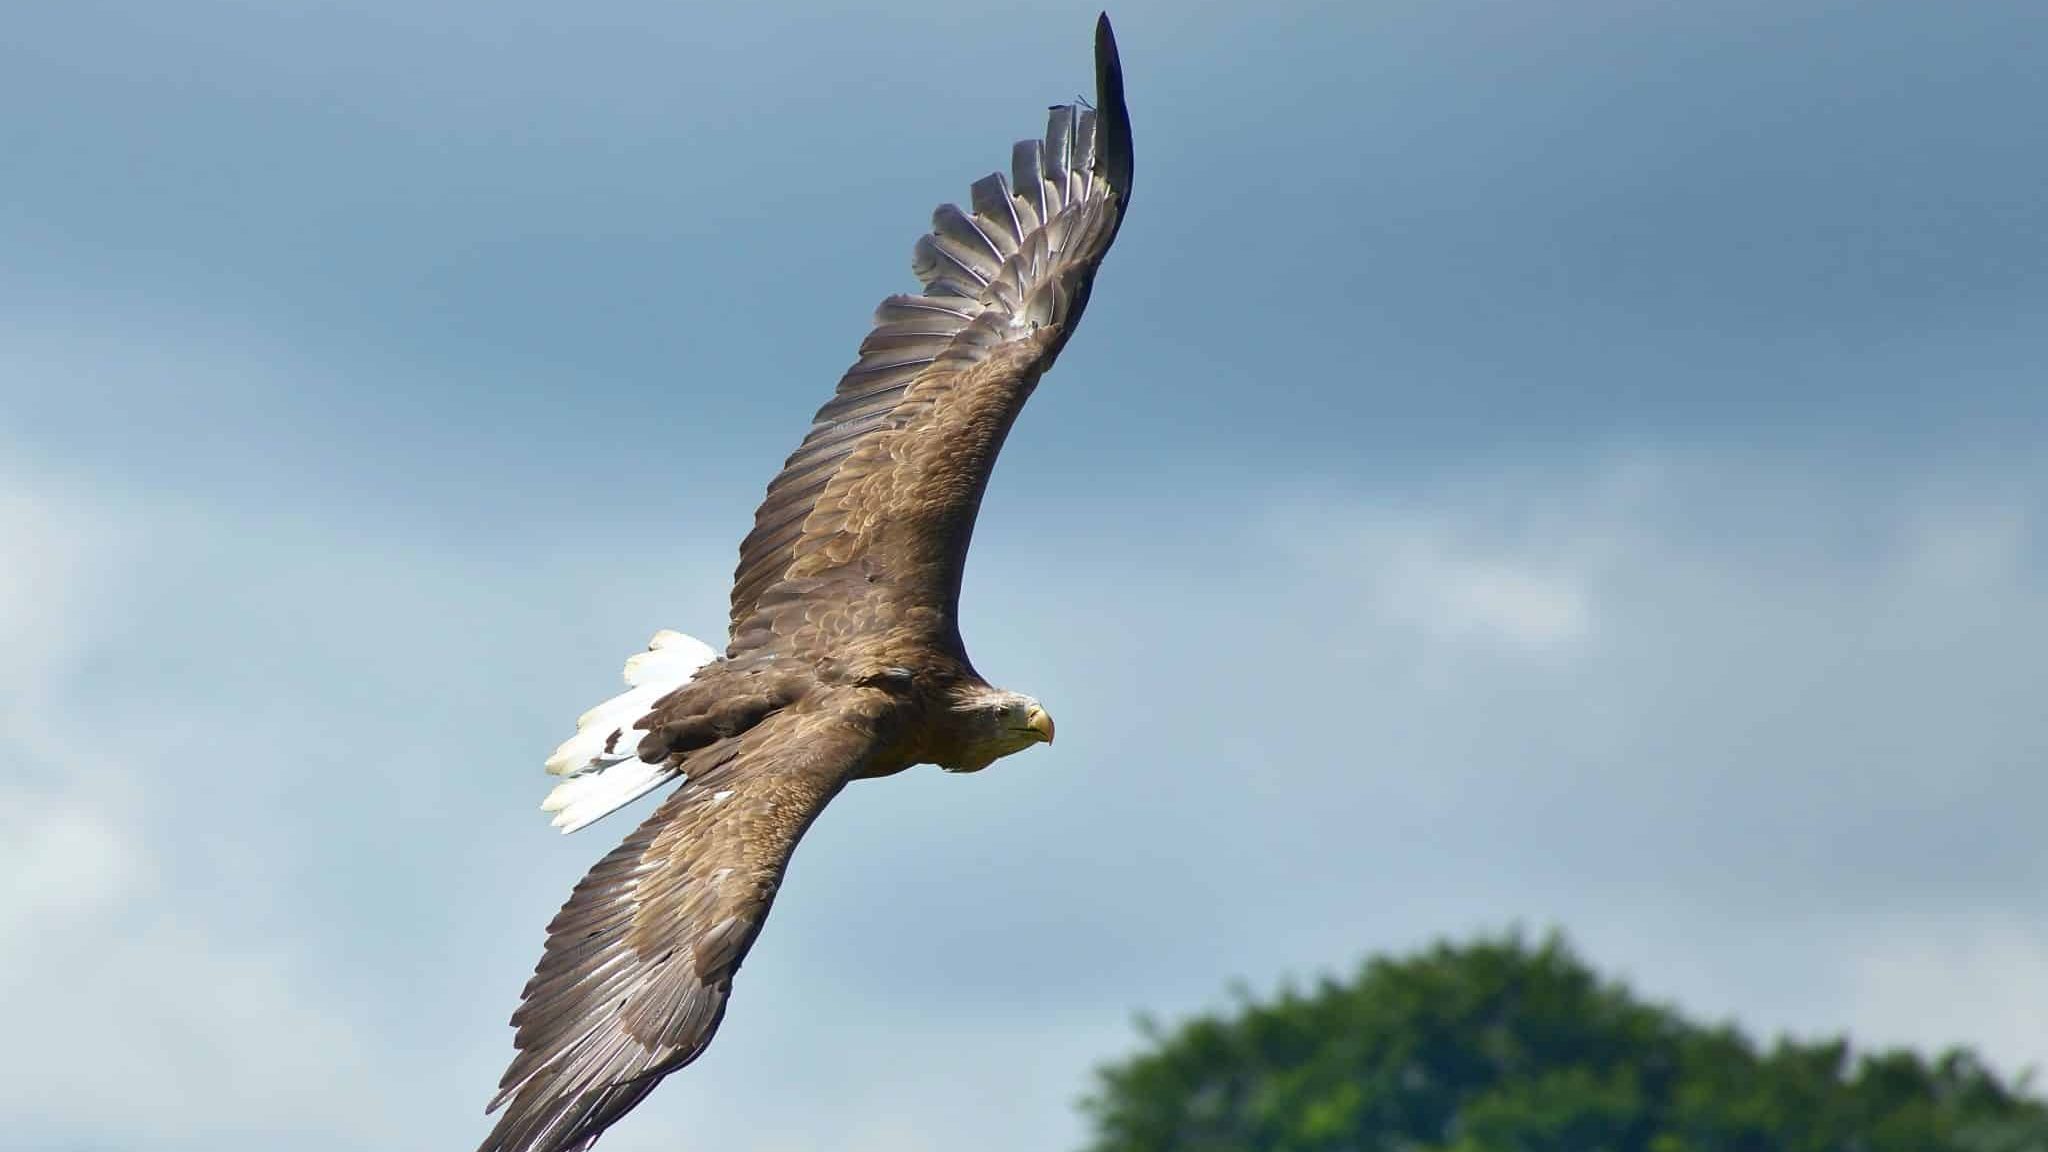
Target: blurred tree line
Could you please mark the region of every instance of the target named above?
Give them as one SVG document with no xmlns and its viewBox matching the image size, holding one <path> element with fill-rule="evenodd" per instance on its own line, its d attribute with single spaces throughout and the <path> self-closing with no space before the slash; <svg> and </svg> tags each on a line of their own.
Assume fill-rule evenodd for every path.
<svg viewBox="0 0 2048 1152">
<path fill-rule="evenodd" d="M 1960 1048 L 1930 1059 L 1907 1050 L 1857 1053 L 1845 1039 L 1760 1045 L 1733 1027 L 1704 1025 L 1601 978 L 1555 936 L 1535 946 L 1516 935 L 1368 962 L 1355 978 L 1258 1002 L 1247 997 L 1230 1013 L 1195 1018 L 1169 1030 L 1145 1023 L 1146 1050 L 1100 1071 L 1096 1090 L 1083 1104 L 1096 1133 L 1089 1152 L 2048 1152 L 2048 1103 Z"/>
</svg>

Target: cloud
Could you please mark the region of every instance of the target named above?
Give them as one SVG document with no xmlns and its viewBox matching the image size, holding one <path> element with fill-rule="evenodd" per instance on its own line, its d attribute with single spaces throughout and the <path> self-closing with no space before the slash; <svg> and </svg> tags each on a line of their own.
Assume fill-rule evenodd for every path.
<svg viewBox="0 0 2048 1152">
<path fill-rule="evenodd" d="M 346 1021 L 309 985 L 288 953 L 263 944 L 257 931 L 191 923 L 173 896 L 150 882 L 160 862 L 138 843 L 139 835 L 76 795 L 42 796 L 13 792 L 5 797 L 11 813 L 0 825 L 0 866 L 12 876 L 0 908 L 6 934 L 0 948 L 0 998 L 8 1002 L 15 1035 L 35 1037 L 32 1050 L 10 1061 L 0 1085 L 0 1116 L 17 1131 L 126 1142 L 149 1140 L 170 1144 L 256 1134 L 311 1137 L 364 1136 L 378 1130 L 378 1102 L 360 1098 L 361 1054 Z"/>
<path fill-rule="evenodd" d="M 1399 875 L 1406 922 L 1463 930 L 1509 919 L 1561 923 L 1654 993 L 1764 1029 L 1851 1033 L 1871 1043 L 1976 1044 L 2007 1069 L 2041 1062 L 2043 1030 L 2023 1006 L 2042 999 L 2043 942 L 2018 927 L 2039 918 L 2047 868 L 2035 816 L 2048 801 L 2037 766 L 2048 759 L 2048 721 L 2028 702 L 2039 652 L 2048 642 L 2048 587 L 2035 526 L 2048 506 L 2048 477 L 2027 461 L 1922 461 L 1850 480 L 1794 456 L 1664 450 L 1533 475 L 1511 467 L 1418 486 L 1390 513 L 1385 499 L 1319 503 L 1312 518 L 1289 510 L 1279 523 L 1317 529 L 1291 538 L 1306 561 L 1290 599 L 1325 605 L 1346 580 L 1372 588 L 1361 613 L 1326 617 L 1321 643 L 1352 656 L 1343 724 L 1369 735 L 1375 808 L 1409 811 L 1411 822 L 1365 817 L 1391 834 L 1422 827 L 1375 875 Z M 1518 657 L 1515 633 L 1462 599 L 1460 576 L 1477 566 L 1522 575 L 1531 586 L 1569 589 L 1588 626 L 1553 641 L 1571 660 L 1536 665 Z M 1384 606 L 1389 570 L 1424 574 L 1393 585 L 1433 627 L 1420 644 Z M 1449 675 L 1417 674 L 1447 644 L 1457 653 Z M 1319 804 L 1342 784 L 1319 779 Z M 1334 848 L 1334 861 L 1375 854 Z"/>
<path fill-rule="evenodd" d="M 124 830 L 76 797 L 37 794 L 17 788 L 5 797 L 4 815 L 0 815 L 0 899 L 0 938 L 26 942 L 32 934 L 96 917 L 138 887 L 145 870 Z"/>
<path fill-rule="evenodd" d="M 2009 1073 L 2048 1070 L 2048 936 L 2035 921 L 2011 914 L 1967 914 L 1933 921 L 1895 921 L 1873 925 L 1864 945 L 1848 965 L 1846 998 L 1863 1038 L 1872 1043 L 1908 1044 L 1929 1051 L 1941 1051 L 1966 1036 L 1974 1039 Z"/>
<path fill-rule="evenodd" d="M 0 1119 L 22 1138 L 182 1144 L 240 1134 L 360 1135 L 375 1128 L 380 1108 L 351 1098 L 362 1055 L 343 1014 L 307 982 L 299 962 L 258 923 L 213 920 L 201 914 L 180 888 L 176 854 L 144 814 L 170 792 L 126 758 L 149 741 L 132 729 L 109 741 L 103 721 L 114 701 L 76 692 L 73 677 L 110 654 L 102 594 L 121 566 L 112 541 L 134 533 L 114 512 L 0 474 L 0 570 L 6 585 L 0 597 L 0 751 L 10 768 L 0 783 L 0 991 L 14 1035 L 34 1038 L 0 1063 Z"/>
<path fill-rule="evenodd" d="M 19 708 L 22 695 L 37 693 L 37 680 L 59 666 L 66 647 L 62 621 L 81 593 L 82 565 L 87 552 L 106 543 L 95 538 L 94 526 L 61 501 L 31 496 L 23 482 L 0 470 L 0 708 Z"/>
<path fill-rule="evenodd" d="M 1365 577 L 1368 607 L 1389 625 L 1413 627 L 1442 642 L 1494 643 L 1529 649 L 1567 648 L 1583 639 L 1594 623 L 1591 596 L 1584 573 L 1550 566 L 1529 556 L 1489 552 L 1486 542 L 1447 539 L 1441 525 L 1395 519 L 1369 521 L 1356 527 L 1357 565 Z"/>
<path fill-rule="evenodd" d="M 1972 590 L 2009 588 L 2012 582 L 2025 574 L 2032 533 L 2030 508 L 1995 497 L 1914 508 L 1902 516 L 1894 564 L 1899 580 L 1916 587 L 1968 594 Z"/>
<path fill-rule="evenodd" d="M 1670 463 L 1653 452 L 1611 456 L 1592 469 L 1550 474 L 1504 470 L 1364 499 L 1298 493 L 1278 499 L 1266 516 L 1267 545 L 1300 565 L 1296 575 L 1349 583 L 1356 592 L 1336 602 L 1356 608 L 1348 620 L 1356 629 L 1389 634 L 1436 662 L 1464 655 L 1491 658 L 1524 655 L 1567 658 L 1598 638 L 1603 616 L 1626 608 L 1603 601 L 1608 581 L 1625 577 L 1632 550 L 1640 548 L 1648 505 L 1668 488 Z M 1328 596 L 1319 588 L 1304 595 Z"/>
</svg>

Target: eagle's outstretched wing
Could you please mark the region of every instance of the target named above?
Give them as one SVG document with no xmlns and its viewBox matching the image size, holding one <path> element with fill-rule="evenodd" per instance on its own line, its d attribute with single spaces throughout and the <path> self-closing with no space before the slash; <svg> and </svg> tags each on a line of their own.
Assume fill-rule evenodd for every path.
<svg viewBox="0 0 2048 1152">
<path fill-rule="evenodd" d="M 1096 29 L 1097 107 L 1054 106 L 1045 138 L 1015 145 L 1010 179 L 995 173 L 972 185 L 971 212 L 946 204 L 935 213 L 933 232 L 917 241 L 912 266 L 925 287 L 922 295 L 889 297 L 876 311 L 876 325 L 805 439 L 772 483 L 742 549 L 731 600 L 731 653 L 780 644 L 818 653 L 853 637 L 899 627 L 950 628 L 976 511 L 1002 440 L 1028 396 L 1073 331 L 1085 306 L 1097 267 L 1115 238 L 1130 193 L 1133 156 L 1120 64 L 1106 16 Z"/>
<path fill-rule="evenodd" d="M 760 930 L 794 847 L 811 822 L 881 742 L 879 693 L 853 688 L 810 695 L 739 736 L 691 754 L 688 782 L 585 876 L 550 926 L 545 952 L 513 1018 L 518 1052 L 490 1108 L 506 1110 L 479 1152 L 580 1152 L 643 1098 L 663 1076 L 695 1059 L 706 1048 L 723 1015 L 734 973 Z"/>
</svg>

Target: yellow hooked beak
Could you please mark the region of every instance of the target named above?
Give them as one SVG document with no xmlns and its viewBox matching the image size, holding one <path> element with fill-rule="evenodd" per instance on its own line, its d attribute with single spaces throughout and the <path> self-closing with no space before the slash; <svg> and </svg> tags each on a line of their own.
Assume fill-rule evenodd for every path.
<svg viewBox="0 0 2048 1152">
<path fill-rule="evenodd" d="M 1034 705 L 1028 709 L 1026 716 L 1027 727 L 1041 737 L 1042 741 L 1048 744 L 1052 743 L 1054 738 L 1054 724 L 1052 719 L 1042 707 Z"/>
</svg>

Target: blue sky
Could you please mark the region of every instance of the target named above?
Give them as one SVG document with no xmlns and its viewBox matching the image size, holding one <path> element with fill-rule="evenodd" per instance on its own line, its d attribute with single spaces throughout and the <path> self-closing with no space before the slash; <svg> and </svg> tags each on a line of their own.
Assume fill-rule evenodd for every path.
<svg viewBox="0 0 2048 1152">
<path fill-rule="evenodd" d="M 1975 1042 L 2009 1069 L 2048 1061 L 2048 867 L 2039 653 L 2048 645 L 2047 151 L 2039 147 L 2048 11 L 2026 3 L 1522 4 L 1454 2 L 1118 8 L 1140 161 L 1133 209 L 1078 335 L 1015 429 L 983 511 L 963 611 L 977 665 L 1059 716 L 1061 741 L 971 778 L 924 771 L 849 790 L 807 838 L 714 1049 L 605 1138 L 606 1152 L 1071 1148 L 1088 1066 L 1130 1048 L 1133 1010 L 1176 1014 L 1448 932 L 1561 923 L 1597 962 L 1709 1016 L 1900 1043 Z M 1051 3 L 1005 23 L 964 7 L 196 1 L 46 5 L 13 16 L 0 59 L 0 521 L 0 1007 L 33 1040 L 0 1057 L 0 1119 L 33 1149 L 463 1148 L 511 1048 L 507 1017 L 553 909 L 626 822 L 559 838 L 539 813 L 540 761 L 657 627 L 718 639 L 733 553 L 763 486 L 843 367 L 929 216 L 1088 83 L 1089 8 Z"/>
</svg>

